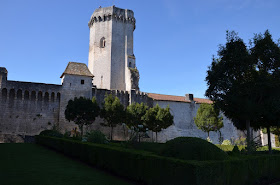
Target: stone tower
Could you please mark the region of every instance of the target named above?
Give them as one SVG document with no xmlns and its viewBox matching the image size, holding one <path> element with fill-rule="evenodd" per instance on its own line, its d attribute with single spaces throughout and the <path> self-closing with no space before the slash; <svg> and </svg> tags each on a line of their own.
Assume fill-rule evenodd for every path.
<svg viewBox="0 0 280 185">
<path fill-rule="evenodd" d="M 106 89 L 112 89 L 129 91 L 133 89 L 139 90 L 138 84 L 139 78 L 139 74 L 135 62 L 135 57 L 133 51 L 133 33 L 135 29 L 135 20 L 133 11 L 125 9 L 121 9 L 114 6 L 96 9 L 92 15 L 88 25 L 90 29 L 89 55 L 88 62 L 89 71 L 96 77 L 93 79 L 93 83 L 97 88 Z"/>
</svg>

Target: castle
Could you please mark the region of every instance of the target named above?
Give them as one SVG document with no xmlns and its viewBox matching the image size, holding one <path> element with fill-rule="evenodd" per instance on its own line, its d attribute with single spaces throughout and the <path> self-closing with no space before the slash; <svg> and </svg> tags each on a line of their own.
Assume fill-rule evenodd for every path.
<svg viewBox="0 0 280 185">
<path fill-rule="evenodd" d="M 206 138 L 207 134 L 196 128 L 193 119 L 196 114 L 198 108 L 201 103 L 212 103 L 209 99 L 194 98 L 192 94 L 186 94 L 186 96 L 175 96 L 141 92 L 138 85 L 139 77 L 139 73 L 136 67 L 136 58 L 133 51 L 133 34 L 136 22 L 133 11 L 112 6 L 113 7 L 100 8 L 96 9 L 92 15 L 88 24 L 90 31 L 90 36 L 88 62 L 88 67 L 85 63 L 69 62 L 65 70 L 61 76 L 61 85 L 15 81 L 8 80 L 8 72 L 6 68 L 0 67 L 0 142 L 19 141 L 23 140 L 28 136 L 33 136 L 39 134 L 42 130 L 49 129 L 55 124 L 59 124 L 59 126 L 64 132 L 72 129 L 77 126 L 67 121 L 64 116 L 64 111 L 69 100 L 81 96 L 88 98 L 96 97 L 99 104 L 102 103 L 106 94 L 113 94 L 119 98 L 123 105 L 127 106 L 134 102 L 143 102 L 150 106 L 158 104 L 162 107 L 170 106 L 171 113 L 174 117 L 174 124 L 158 134 L 158 140 L 162 142 L 181 136 L 186 136 Z M 228 119 L 224 116 L 224 126 L 221 130 L 222 139 L 237 139 L 241 134 Z M 218 133 L 209 133 L 213 142 L 217 143 L 219 135 Z M 97 122 L 91 127 L 105 131 Z M 121 127 L 115 136 L 115 139 L 121 139 Z"/>
</svg>

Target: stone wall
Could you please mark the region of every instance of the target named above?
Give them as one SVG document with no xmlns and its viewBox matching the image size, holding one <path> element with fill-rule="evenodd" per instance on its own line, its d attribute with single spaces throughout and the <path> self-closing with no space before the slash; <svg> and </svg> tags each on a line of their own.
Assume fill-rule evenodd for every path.
<svg viewBox="0 0 280 185">
<path fill-rule="evenodd" d="M 174 116 L 174 124 L 168 128 L 164 130 L 158 134 L 158 142 L 164 142 L 171 139 L 182 136 L 195 137 L 199 137 L 205 139 L 208 137 L 206 133 L 197 128 L 194 122 L 194 118 L 200 105 L 194 102 L 189 103 L 187 102 L 162 101 L 161 101 L 154 101 L 153 103 L 154 105 L 158 104 L 161 107 L 167 107 L 169 104 L 171 114 Z M 233 140 L 238 139 L 239 133 L 230 120 L 223 116 L 223 120 L 224 126 L 221 130 L 221 134 L 224 139 Z M 210 132 L 210 139 L 215 143 L 219 143 L 219 133 L 214 132 Z"/>
<path fill-rule="evenodd" d="M 6 81 L 5 85 L 1 86 L 0 93 L 0 135 L 35 135 L 40 133 L 40 131 L 51 128 L 53 124 L 59 123 L 60 96 L 61 86 L 48 84 L 11 81 Z"/>
</svg>

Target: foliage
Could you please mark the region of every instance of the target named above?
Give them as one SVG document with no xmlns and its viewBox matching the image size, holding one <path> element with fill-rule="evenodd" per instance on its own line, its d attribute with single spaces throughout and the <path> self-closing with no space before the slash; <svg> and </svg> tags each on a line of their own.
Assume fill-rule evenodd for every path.
<svg viewBox="0 0 280 185">
<path fill-rule="evenodd" d="M 215 102 L 215 105 L 223 111 L 227 117 L 231 119 L 236 127 L 240 129 L 247 129 L 247 141 L 249 148 L 252 142 L 252 136 L 250 126 L 255 128 L 272 126 L 278 124 L 280 117 L 280 109 L 279 105 L 280 101 L 280 49 L 273 41 L 270 34 L 267 30 L 263 35 L 259 34 L 254 37 L 250 51 L 244 43 L 242 39 L 239 38 L 235 32 L 227 32 L 227 43 L 219 49 L 217 58 L 213 58 L 213 61 L 207 72 L 206 82 L 209 85 L 205 95 Z"/>
<path fill-rule="evenodd" d="M 59 125 L 58 124 L 54 124 L 50 130 L 47 130 L 41 131 L 39 135 L 46 136 L 56 137 L 61 138 L 63 137 L 63 135 L 60 131 Z"/>
<path fill-rule="evenodd" d="M 62 135 L 59 131 L 55 130 L 43 130 L 45 131 L 41 131 L 39 135 L 46 136 L 56 137 L 61 138 L 63 137 L 63 133 Z"/>
<path fill-rule="evenodd" d="M 239 149 L 237 145 L 235 145 L 232 151 L 232 153 L 237 154 L 241 153 L 240 152 Z"/>
<path fill-rule="evenodd" d="M 208 133 L 208 138 L 209 136 L 209 132 L 212 131 L 216 132 L 222 128 L 223 126 L 223 118 L 221 117 L 219 117 L 219 110 L 215 108 L 212 104 L 201 104 L 194 119 L 194 121 L 197 127 L 203 131 Z"/>
<path fill-rule="evenodd" d="M 110 127 L 111 129 L 110 136 L 110 140 L 114 139 L 113 138 L 113 128 L 121 124 L 125 121 L 125 111 L 124 107 L 121 103 L 118 97 L 115 97 L 111 94 L 105 96 L 103 108 L 101 110 L 101 117 L 104 118 L 104 123 L 100 124 L 103 126 Z"/>
<path fill-rule="evenodd" d="M 206 140 L 211 143 L 213 143 L 211 139 L 210 140 L 210 136 L 209 138 L 208 136 Z"/>
<path fill-rule="evenodd" d="M 94 130 L 89 132 L 86 134 L 87 141 L 89 142 L 103 144 L 108 143 L 106 136 L 100 131 L 98 130 Z"/>
<path fill-rule="evenodd" d="M 148 128 L 146 126 L 143 121 L 143 117 L 146 113 L 148 109 L 148 106 L 143 103 L 139 104 L 140 103 L 131 103 L 126 109 L 126 124 L 128 127 L 130 129 L 134 131 L 135 134 L 136 132 L 139 138 L 139 143 L 140 141 L 140 136 L 139 132 L 145 133 L 146 132 Z"/>
<path fill-rule="evenodd" d="M 216 145 L 217 147 L 226 152 L 231 152 L 233 150 L 234 146 L 232 145 Z M 241 145 L 234 145 L 238 147 L 239 151 L 246 149 L 245 148 L 245 146 Z"/>
<path fill-rule="evenodd" d="M 200 161 L 209 160 L 223 160 L 228 158 L 227 154 L 216 146 L 200 138 L 188 137 L 179 137 L 172 140 L 168 141 L 167 141 L 163 148 L 162 147 L 161 155 L 169 157 L 177 158 L 187 160 L 202 160 Z"/>
<path fill-rule="evenodd" d="M 157 133 L 164 129 L 168 128 L 169 126 L 173 124 L 173 116 L 171 115 L 169 106 L 165 107 L 167 108 L 162 108 L 157 104 L 155 107 L 148 109 L 146 113 L 143 117 L 143 120 L 148 129 L 156 133 L 156 142 L 157 140 Z"/>
<path fill-rule="evenodd" d="M 116 174 L 148 184 L 165 184 L 169 185 L 173 184 L 182 185 L 188 183 L 188 184 L 205 185 L 215 185 L 219 184 L 234 185 L 238 184 L 243 185 L 253 184 L 254 182 L 262 177 L 280 177 L 279 171 L 280 169 L 280 155 L 275 155 L 271 156 L 265 155 L 249 156 L 251 155 L 241 156 L 233 159 L 216 161 L 187 161 L 163 157 L 147 152 L 134 150 L 107 145 L 83 143 L 81 142 L 70 140 L 40 136 L 36 136 L 36 142 L 54 149 L 67 155 L 81 160 L 87 163 L 110 171 Z M 202 141 L 212 145 L 203 139 Z M 188 152 L 192 152 L 191 148 Z"/>
<path fill-rule="evenodd" d="M 224 140 L 222 143 L 222 145 L 231 145 L 232 144 L 230 140 Z"/>
<path fill-rule="evenodd" d="M 69 122 L 72 121 L 79 126 L 80 132 L 81 130 L 81 134 L 83 137 L 83 129 L 84 125 L 89 125 L 93 123 L 99 114 L 100 109 L 94 96 L 92 100 L 87 99 L 83 97 L 77 98 L 75 96 L 74 100 L 69 100 L 65 112 L 65 117 Z"/>
<path fill-rule="evenodd" d="M 234 144 L 237 145 L 244 145 L 242 146 L 246 145 L 246 138 L 242 137 L 239 137 L 239 138 L 235 140 Z"/>
</svg>

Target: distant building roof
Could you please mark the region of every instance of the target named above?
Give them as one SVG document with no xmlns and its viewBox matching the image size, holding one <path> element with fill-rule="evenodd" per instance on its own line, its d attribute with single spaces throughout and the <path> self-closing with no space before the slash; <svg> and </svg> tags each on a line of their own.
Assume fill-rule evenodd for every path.
<svg viewBox="0 0 280 185">
<path fill-rule="evenodd" d="M 186 100 L 186 97 L 184 96 L 179 96 L 167 95 L 151 93 L 147 93 L 149 97 L 155 100 L 164 101 L 170 101 L 181 102 L 185 102 L 189 103 L 191 102 L 190 100 Z M 214 103 L 212 101 L 208 99 L 198 98 L 193 98 L 196 103 L 206 103 L 210 104 Z"/>
<path fill-rule="evenodd" d="M 65 70 L 61 76 L 60 78 L 61 78 L 66 74 L 74 75 L 85 76 L 94 77 L 94 76 L 89 70 L 86 64 L 82 63 L 73 62 L 69 62 Z"/>
</svg>

